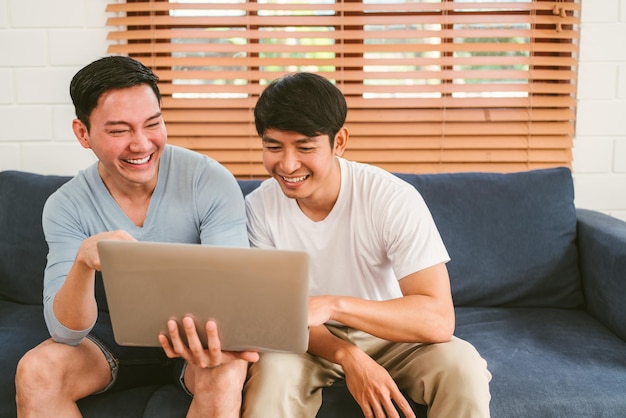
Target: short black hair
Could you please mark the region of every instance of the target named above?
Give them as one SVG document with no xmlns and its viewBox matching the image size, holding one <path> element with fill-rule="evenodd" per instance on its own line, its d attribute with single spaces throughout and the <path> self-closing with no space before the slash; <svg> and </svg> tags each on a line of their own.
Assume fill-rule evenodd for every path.
<svg viewBox="0 0 626 418">
<path fill-rule="evenodd" d="M 132 58 L 124 56 L 108 56 L 99 59 L 87 65 L 77 72 L 70 83 L 70 95 L 75 108 L 76 117 L 90 130 L 89 116 L 96 107 L 101 96 L 110 90 L 127 88 L 145 84 L 151 87 L 159 103 L 161 103 L 161 96 L 158 86 L 158 77 L 147 67 L 140 62 Z"/>
<path fill-rule="evenodd" d="M 301 72 L 288 75 L 273 81 L 265 88 L 258 100 L 254 110 L 255 125 L 257 133 L 261 136 L 269 129 L 275 129 L 283 131 L 292 131 L 311 137 L 322 135 L 328 135 L 332 146 L 336 135 L 345 123 L 347 112 L 347 106 L 345 98 L 341 91 L 329 80 L 317 74 L 305 72 Z"/>
</svg>

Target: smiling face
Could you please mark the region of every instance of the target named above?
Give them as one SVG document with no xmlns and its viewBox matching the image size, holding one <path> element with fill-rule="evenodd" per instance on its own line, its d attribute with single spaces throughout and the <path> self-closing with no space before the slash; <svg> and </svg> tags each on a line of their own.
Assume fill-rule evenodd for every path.
<svg viewBox="0 0 626 418">
<path fill-rule="evenodd" d="M 263 149 L 263 164 L 268 173 L 277 181 L 285 195 L 290 198 L 296 199 L 301 209 L 310 217 L 318 219 L 325 217 L 332 208 L 339 193 L 341 178 L 339 163 L 335 157 L 343 154 L 347 140 L 347 131 L 344 127 L 336 136 L 333 148 L 327 135 L 309 137 L 296 132 L 269 129 L 262 135 Z"/>
<path fill-rule="evenodd" d="M 76 118 L 73 122 L 73 128 L 76 136 L 83 147 L 91 149 L 99 160 L 99 172 L 104 182 L 112 193 L 115 190 L 127 193 L 138 188 L 150 194 L 156 185 L 160 157 L 166 144 L 167 135 L 158 100 L 150 86 L 143 84 L 134 87 L 110 90 L 101 96 L 96 107 L 89 116 L 90 130 Z"/>
</svg>

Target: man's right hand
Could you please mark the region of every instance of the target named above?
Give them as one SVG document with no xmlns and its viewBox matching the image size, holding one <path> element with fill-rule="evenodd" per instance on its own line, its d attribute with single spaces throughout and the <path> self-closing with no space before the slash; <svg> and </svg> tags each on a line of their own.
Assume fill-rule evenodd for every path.
<svg viewBox="0 0 626 418">
<path fill-rule="evenodd" d="M 55 296 L 53 303 L 54 314 L 60 323 L 66 327 L 75 330 L 84 330 L 94 325 L 98 315 L 98 308 L 95 296 L 95 279 L 94 271 L 101 269 L 100 261 L 97 244 L 100 240 L 116 240 L 137 241 L 130 234 L 122 230 L 99 233 L 84 240 L 78 250 L 74 261 L 63 284 Z"/>
<path fill-rule="evenodd" d="M 180 336 L 177 322 L 173 319 L 168 322 L 169 339 L 165 334 L 158 335 L 159 341 L 167 356 L 171 358 L 181 357 L 189 363 L 200 368 L 214 368 L 235 360 L 244 360 L 248 362 L 256 362 L 259 358 L 259 353 L 248 351 L 240 352 L 222 351 L 221 346 L 221 342 L 218 334 L 217 325 L 214 321 L 208 321 L 205 325 L 207 337 L 207 349 L 204 348 L 196 329 L 193 318 L 186 316 L 182 321 L 187 343 Z"/>
<path fill-rule="evenodd" d="M 102 240 L 112 240 L 135 241 L 137 240 L 124 230 L 115 230 L 117 231 L 104 232 L 94 235 L 84 240 L 77 252 L 76 261 L 81 263 L 89 269 L 101 271 L 101 265 L 97 247 L 97 243 Z"/>
<path fill-rule="evenodd" d="M 377 363 L 368 355 L 357 347 L 353 347 L 345 352 L 340 361 L 345 373 L 346 384 L 350 392 L 361 408 L 365 417 L 386 418 L 400 418 L 394 405 L 394 402 L 407 418 L 416 418 L 408 402 L 386 369 Z"/>
</svg>

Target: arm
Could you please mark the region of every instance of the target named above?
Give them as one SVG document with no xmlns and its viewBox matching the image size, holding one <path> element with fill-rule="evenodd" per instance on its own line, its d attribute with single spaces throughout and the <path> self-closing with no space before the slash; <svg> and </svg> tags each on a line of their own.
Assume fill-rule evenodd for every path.
<svg viewBox="0 0 626 418">
<path fill-rule="evenodd" d="M 623 307 L 623 298 L 626 293 L 626 278 L 624 274 L 626 270 L 626 222 L 595 211 L 577 209 L 577 243 L 579 254 L 579 263 L 588 311 L 619 336 L 626 341 L 626 311 Z"/>
<path fill-rule="evenodd" d="M 334 320 L 384 339 L 399 342 L 410 342 L 433 343 L 450 341 L 455 325 L 454 312 L 448 274 L 445 264 L 441 263 L 401 278 L 400 283 L 403 297 L 385 301 L 372 301 L 349 297 L 333 296 L 310 297 L 309 320 L 311 326 L 320 325 L 330 320 Z"/>
<path fill-rule="evenodd" d="M 80 195 L 80 189 L 71 181 L 64 188 L 51 195 L 45 205 L 42 217 L 42 226 L 49 249 L 44 277 L 44 315 L 47 327 L 53 340 L 71 345 L 78 345 L 92 328 L 97 316 L 97 307 L 94 293 L 95 271 L 100 265 L 97 257 L 96 242 L 107 235 L 99 236 L 96 232 L 91 238 L 89 232 L 94 225 L 89 224 L 89 210 L 81 203 L 81 199 L 72 199 L 65 189 L 69 184 L 72 196 Z M 125 239 L 129 239 L 128 235 L 120 231 L 107 237 L 114 240 L 117 234 L 123 235 Z"/>
<path fill-rule="evenodd" d="M 309 352 L 342 366 L 344 371 L 348 388 L 366 416 L 373 412 L 375 416 L 396 416 L 392 400 L 407 417 L 414 417 L 413 412 L 389 373 L 366 353 L 357 347 L 332 335 L 325 326 L 318 326 L 330 320 L 336 320 L 350 327 L 358 329 L 387 340 L 402 342 L 445 342 L 451 338 L 454 327 L 454 313 L 447 270 L 445 264 L 441 263 L 406 276 L 399 282 L 404 297 L 386 301 L 370 301 L 351 297 L 325 296 L 311 297 L 309 309 L 310 334 Z"/>
<path fill-rule="evenodd" d="M 98 241 L 106 239 L 111 240 L 135 240 L 127 232 L 119 230 L 117 231 L 101 233 L 85 239 L 79 248 L 74 262 L 63 283 L 55 295 L 52 306 L 53 313 L 58 322 L 67 328 L 74 330 L 84 330 L 90 328 L 96 320 L 98 308 L 95 297 L 95 271 L 101 269 L 97 246 Z"/>
</svg>

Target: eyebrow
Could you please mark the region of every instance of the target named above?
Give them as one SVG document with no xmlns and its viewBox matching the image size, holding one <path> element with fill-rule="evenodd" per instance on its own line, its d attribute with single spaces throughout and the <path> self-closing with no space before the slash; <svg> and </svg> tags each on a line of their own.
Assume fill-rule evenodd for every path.
<svg viewBox="0 0 626 418">
<path fill-rule="evenodd" d="M 122 124 L 123 125 L 130 125 L 128 122 L 124 121 L 107 121 L 104 126 L 118 125 Z M 148 118 L 147 118 L 145 122 L 152 121 L 150 120 L 156 119 L 162 116 L 162 112 L 158 112 Z"/>
<path fill-rule="evenodd" d="M 313 142 L 317 142 L 319 140 L 315 137 L 305 137 L 295 140 L 296 144 L 301 144 Z M 268 136 L 263 136 L 262 138 L 262 142 L 265 143 L 280 143 L 282 142 L 278 140 Z"/>
</svg>

